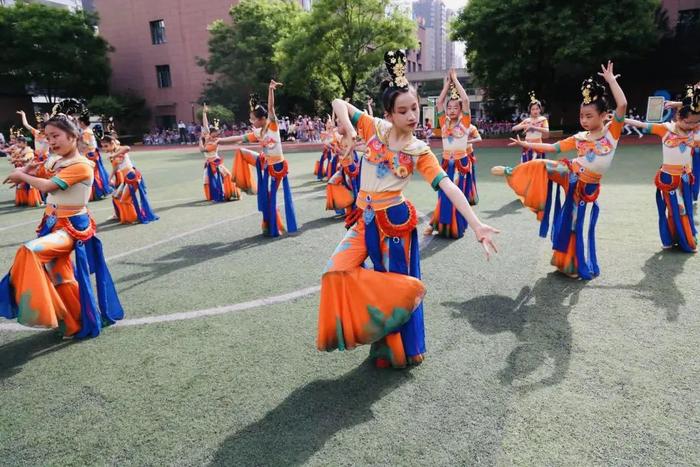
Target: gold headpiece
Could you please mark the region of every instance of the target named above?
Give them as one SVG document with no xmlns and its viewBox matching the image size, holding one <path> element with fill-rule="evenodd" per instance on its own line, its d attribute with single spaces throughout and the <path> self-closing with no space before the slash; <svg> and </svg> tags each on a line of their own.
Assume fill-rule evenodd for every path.
<svg viewBox="0 0 700 467">
<path fill-rule="evenodd" d="M 406 56 L 404 51 L 400 49 L 386 52 L 384 59 L 387 69 L 391 77 L 391 86 L 398 88 L 408 88 L 409 83 L 406 77 Z"/>
<path fill-rule="evenodd" d="M 11 126 L 10 131 L 10 136 L 18 137 L 25 137 L 25 135 L 23 131 L 23 128 L 18 128 L 14 126 Z"/>
<path fill-rule="evenodd" d="M 459 100 L 461 99 L 457 88 L 454 83 L 450 83 L 450 90 L 449 88 L 450 94 L 450 100 Z"/>
<path fill-rule="evenodd" d="M 584 80 L 581 86 L 581 92 L 583 99 L 582 103 L 585 105 L 591 104 L 592 102 L 597 101 L 599 97 L 605 94 L 605 88 L 593 79 L 589 78 Z"/>
<path fill-rule="evenodd" d="M 35 119 L 38 124 L 39 124 L 43 123 L 44 119 L 44 114 L 40 112 L 35 112 Z"/>
<path fill-rule="evenodd" d="M 700 113 L 700 86 L 695 85 L 688 85 L 686 88 L 686 94 L 682 102 L 683 106 L 688 106 L 693 113 Z"/>
<path fill-rule="evenodd" d="M 85 105 L 78 101 L 73 99 L 66 99 L 53 106 L 51 115 L 49 116 L 52 117 L 61 113 L 67 115 L 75 117 L 89 117 L 89 111 Z"/>
<path fill-rule="evenodd" d="M 251 93 L 249 97 L 249 108 L 250 112 L 253 112 L 259 104 L 259 98 L 257 94 L 253 93 Z"/>
<path fill-rule="evenodd" d="M 114 119 L 111 115 L 108 120 L 108 122 L 106 128 L 107 133 L 110 135 L 116 134 L 116 129 L 114 123 Z"/>
<path fill-rule="evenodd" d="M 214 119 L 211 126 L 214 130 L 218 131 L 220 127 L 220 120 L 218 119 Z"/>
</svg>

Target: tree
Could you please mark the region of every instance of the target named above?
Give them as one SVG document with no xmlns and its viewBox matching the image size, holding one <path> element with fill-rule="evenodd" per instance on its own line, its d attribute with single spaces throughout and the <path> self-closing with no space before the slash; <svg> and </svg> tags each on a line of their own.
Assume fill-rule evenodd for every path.
<svg viewBox="0 0 700 467">
<path fill-rule="evenodd" d="M 281 41 L 275 59 L 282 69 L 282 79 L 288 87 L 299 92 L 304 92 L 313 81 L 322 92 L 339 88 L 345 97 L 352 99 L 360 83 L 371 78 L 372 72 L 382 63 L 385 51 L 398 48 L 416 48 L 415 23 L 391 6 L 391 0 L 318 0 L 313 3 L 311 12 L 299 17 L 291 34 Z"/>
<path fill-rule="evenodd" d="M 117 132 L 120 136 L 127 135 L 139 135 L 148 129 L 148 123 L 150 119 L 150 113 L 146 105 L 146 101 L 143 97 L 133 94 L 114 94 L 107 96 L 96 96 L 89 100 L 87 105 L 92 115 L 100 115 L 106 118 L 113 117 Z"/>
<path fill-rule="evenodd" d="M 100 93 L 106 93 L 111 71 L 107 54 L 111 49 L 108 43 L 95 32 L 98 16 L 83 11 L 77 12 L 35 4 L 18 3 L 13 6 L 0 8 L 0 41 L 3 45 L 3 58 L 0 62 L 0 76 L 11 79 L 32 87 L 38 92 L 46 96 L 49 103 L 54 103 L 57 97 L 72 97 L 85 98 Z"/>
<path fill-rule="evenodd" d="M 198 63 L 205 68 L 206 72 L 217 77 L 206 84 L 203 101 L 220 104 L 232 109 L 236 115 L 247 115 L 248 100 L 250 92 L 257 92 L 262 96 L 267 96 L 267 84 L 271 78 L 279 78 L 279 67 L 272 61 L 276 43 L 289 33 L 289 28 L 301 11 L 298 2 L 291 1 L 259 0 L 244 0 L 230 9 L 231 25 L 219 19 L 209 26 L 210 37 L 208 42 L 209 54 L 208 59 L 199 59 Z M 280 96 L 284 95 L 285 90 L 281 89 Z M 279 103 L 284 103 L 284 99 L 279 99 Z"/>
<path fill-rule="evenodd" d="M 502 101 L 514 96 L 523 104 L 528 100 L 528 91 L 532 90 L 549 105 L 549 111 L 566 111 L 577 98 L 580 81 L 598 71 L 600 64 L 610 59 L 618 62 L 616 68 L 626 73 L 620 63 L 646 54 L 661 35 L 654 21 L 654 14 L 660 0 L 587 0 L 583 2 L 554 2 L 543 0 L 471 0 L 452 24 L 452 39 L 466 41 L 468 65 L 480 84 L 486 88 L 489 96 Z"/>
<path fill-rule="evenodd" d="M 215 120 L 219 120 L 222 123 L 233 123 L 235 117 L 233 112 L 226 107 L 219 105 L 212 105 L 208 107 L 208 112 L 207 114 L 209 123 L 212 124 Z M 197 113 L 197 117 L 201 122 L 202 118 L 202 114 L 203 110 L 200 108 Z"/>
</svg>

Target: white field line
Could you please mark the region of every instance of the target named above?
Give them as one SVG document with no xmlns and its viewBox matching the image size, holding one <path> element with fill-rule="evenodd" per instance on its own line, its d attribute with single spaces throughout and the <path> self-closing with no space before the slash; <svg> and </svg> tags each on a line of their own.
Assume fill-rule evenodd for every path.
<svg viewBox="0 0 700 467">
<path fill-rule="evenodd" d="M 172 235 L 156 242 L 155 242 L 105 258 L 109 262 L 142 251 L 194 234 L 217 226 L 244 219 L 260 213 L 256 210 L 255 211 L 233 218 L 226 218 L 216 222 L 174 235 Z M 316 197 L 325 196 L 325 193 L 309 193 L 311 194 L 304 195 L 294 198 L 294 201 Z M 285 202 L 280 202 L 278 206 L 283 206 Z"/>
<path fill-rule="evenodd" d="M 254 308 L 288 302 L 317 293 L 321 287 L 317 285 L 296 290 L 285 294 L 257 299 L 250 301 L 210 308 L 169 314 L 130 319 L 125 319 L 118 322 L 116 326 L 120 327 L 127 326 L 135 326 L 167 322 L 196 319 L 209 316 L 213 316 L 242 311 Z M 2 323 L 0 326 L 0 331 L 19 332 L 36 332 L 47 331 L 50 329 L 36 328 L 29 328 L 16 323 Z M 419 240 L 421 249 L 425 248 L 433 239 L 434 235 L 422 235 Z M 425 222 L 425 215 L 418 213 L 422 222 Z M 248 217 L 253 214 L 250 214 L 242 217 Z"/>
<path fill-rule="evenodd" d="M 26 225 L 33 224 L 38 224 L 41 219 L 40 217 L 32 220 L 19 223 L 4 227 L 0 227 L 0 231 L 8 230 L 14 228 Z M 181 198 L 155 201 L 150 204 L 156 205 L 161 204 L 167 202 L 188 201 L 190 200 L 194 201 L 198 198 L 189 198 Z M 112 205 L 109 207 L 104 207 L 96 209 L 89 209 L 90 213 L 95 212 L 109 211 L 114 209 Z"/>
</svg>

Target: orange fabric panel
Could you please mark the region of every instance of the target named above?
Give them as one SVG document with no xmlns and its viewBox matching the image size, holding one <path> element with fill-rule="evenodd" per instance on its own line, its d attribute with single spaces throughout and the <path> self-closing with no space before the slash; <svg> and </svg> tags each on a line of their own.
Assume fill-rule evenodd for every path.
<svg viewBox="0 0 700 467">
<path fill-rule="evenodd" d="M 375 124 L 374 119 L 365 113 L 361 113 L 361 115 L 357 123 L 356 127 L 358 131 L 359 136 L 366 142 L 373 137 L 376 133 Z"/>
<path fill-rule="evenodd" d="M 615 112 L 613 112 L 613 118 L 608 130 L 614 139 L 618 140 L 621 136 L 622 131 L 624 126 L 624 117 L 621 122 L 618 120 Z"/>
<path fill-rule="evenodd" d="M 432 151 L 428 151 L 417 158 L 416 168 L 424 179 L 430 184 L 442 173 L 444 172 L 437 158 Z"/>
<path fill-rule="evenodd" d="M 561 152 L 567 152 L 572 151 L 576 149 L 576 137 L 572 136 L 560 141 L 557 143 Z"/>
<path fill-rule="evenodd" d="M 248 142 L 253 143 L 257 142 L 259 141 L 257 137 L 253 131 L 245 133 L 244 137 Z"/>
<path fill-rule="evenodd" d="M 665 125 L 661 124 L 652 124 L 651 126 L 650 133 L 658 136 L 663 138 L 669 130 L 668 129 Z"/>
<path fill-rule="evenodd" d="M 56 177 L 63 181 L 69 187 L 88 179 L 93 175 L 93 169 L 87 164 L 81 163 L 77 163 L 61 169 Z"/>
</svg>

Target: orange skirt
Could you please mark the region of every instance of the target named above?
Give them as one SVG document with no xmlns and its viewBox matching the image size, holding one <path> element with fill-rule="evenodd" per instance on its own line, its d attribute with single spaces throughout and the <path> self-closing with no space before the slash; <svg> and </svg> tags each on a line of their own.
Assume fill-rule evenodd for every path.
<svg viewBox="0 0 700 467">
<path fill-rule="evenodd" d="M 257 193 L 257 182 L 252 173 L 252 167 L 255 167 L 257 154 L 251 151 L 243 149 L 237 149 L 235 154 L 231 173 L 233 183 L 241 190 L 249 194 L 253 194 Z"/>
<path fill-rule="evenodd" d="M 411 314 L 419 307 L 425 294 L 425 288 L 421 280 L 410 276 L 396 273 L 376 271 L 361 267 L 369 254 L 365 242 L 365 221 L 361 216 L 357 223 L 350 229 L 333 254 L 322 277 L 317 340 L 317 349 L 325 351 L 352 349 L 360 345 L 373 344 L 373 357 L 386 358 L 393 367 L 402 368 L 408 364 L 422 361 L 422 355 L 407 358 L 399 329 L 411 318 Z M 395 240 L 380 233 L 380 247 L 384 256 L 389 252 L 386 240 Z M 410 248 L 407 236 L 401 238 L 408 259 Z"/>
</svg>

